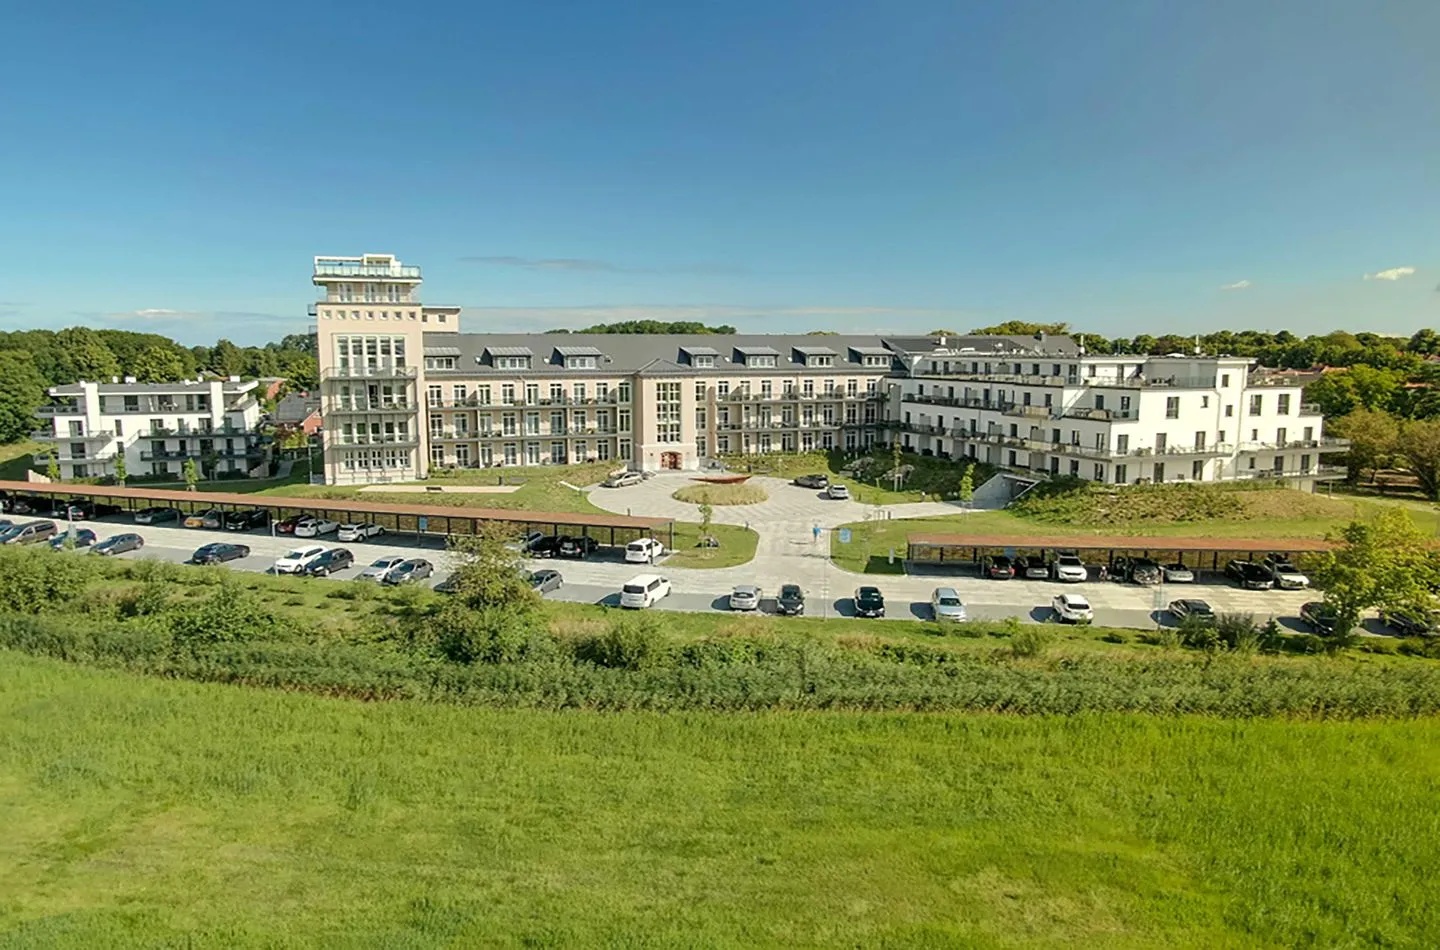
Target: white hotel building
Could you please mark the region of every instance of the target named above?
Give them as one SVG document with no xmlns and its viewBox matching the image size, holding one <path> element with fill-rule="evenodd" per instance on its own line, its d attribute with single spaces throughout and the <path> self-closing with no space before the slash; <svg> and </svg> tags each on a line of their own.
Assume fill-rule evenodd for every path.
<svg viewBox="0 0 1440 950">
<path fill-rule="evenodd" d="M 931 353 L 911 353 L 890 410 L 903 445 L 923 453 L 980 460 L 1004 468 L 1120 484 L 1277 478 L 1304 488 L 1344 471 L 1324 463 L 1326 454 L 1346 451 L 1345 441 L 1325 437 L 1319 408 L 1303 403 L 1301 386 L 1271 384 L 1244 358 L 1172 355 L 1160 357 L 1085 354 L 1071 337 L 969 337 L 937 340 Z"/>
</svg>

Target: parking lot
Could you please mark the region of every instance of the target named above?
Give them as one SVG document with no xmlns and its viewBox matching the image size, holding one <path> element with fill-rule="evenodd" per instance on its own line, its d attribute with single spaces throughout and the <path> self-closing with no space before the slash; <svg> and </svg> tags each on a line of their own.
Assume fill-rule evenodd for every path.
<svg viewBox="0 0 1440 950">
<path fill-rule="evenodd" d="M 1148 587 L 1095 580 L 1068 585 L 1052 580 L 991 580 L 953 568 L 931 575 L 857 576 L 832 568 L 817 544 L 814 553 L 798 552 L 788 560 L 805 576 L 766 577 L 759 613 L 775 614 L 774 598 L 782 583 L 799 583 L 807 596 L 806 613 L 811 616 L 855 616 L 853 590 L 862 584 L 876 586 L 885 594 L 887 620 L 931 620 L 930 593 L 936 587 L 952 587 L 960 595 L 972 620 L 1016 618 L 1028 623 L 1052 621 L 1051 599 L 1063 592 L 1083 594 L 1093 605 L 1096 624 L 1145 629 L 1177 622 L 1165 607 L 1172 601 L 1185 598 L 1206 600 L 1217 612 L 1244 611 L 1263 621 L 1273 617 L 1293 631 L 1305 630 L 1298 618 L 1299 606 L 1317 595 L 1306 591 L 1245 591 L 1210 576 L 1192 584 L 1166 584 Z M 202 545 L 224 541 L 248 545 L 250 556 L 227 563 L 234 570 L 270 572 L 277 558 L 304 546 L 345 547 L 355 555 L 354 565 L 334 573 L 328 580 L 352 581 L 375 560 L 391 556 L 426 559 L 434 565 L 434 575 L 418 583 L 432 587 L 452 572 L 454 560 L 439 538 L 388 534 L 366 541 L 338 543 L 334 534 L 310 539 L 275 534 L 271 528 L 236 531 L 180 527 L 175 521 L 157 525 L 136 525 L 128 513 L 75 523 L 93 529 L 101 539 L 122 531 L 138 533 L 146 540 L 143 550 L 119 555 L 126 558 L 147 557 L 185 564 Z M 584 561 L 559 558 L 531 559 L 531 565 L 559 570 L 565 579 L 562 587 L 545 595 L 552 600 L 618 606 L 620 585 L 637 574 L 655 572 L 670 579 L 673 592 L 654 607 L 661 611 L 729 611 L 729 591 L 735 583 L 757 583 L 753 564 L 719 570 L 666 569 L 663 557 L 655 566 L 624 563 L 623 549 L 603 547 Z M 1370 621 L 1367 632 L 1386 632 L 1377 621 Z"/>
</svg>

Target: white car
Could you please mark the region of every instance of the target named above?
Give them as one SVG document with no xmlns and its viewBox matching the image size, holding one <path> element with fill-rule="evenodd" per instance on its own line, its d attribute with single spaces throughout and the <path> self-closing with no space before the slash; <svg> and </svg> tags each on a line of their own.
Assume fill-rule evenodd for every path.
<svg viewBox="0 0 1440 950">
<path fill-rule="evenodd" d="M 1192 583 L 1196 580 L 1193 570 L 1179 562 L 1163 564 L 1161 569 L 1164 582 L 1171 583 Z"/>
<path fill-rule="evenodd" d="M 654 575 L 639 575 L 622 586 L 620 598 L 620 604 L 622 608 L 641 609 L 649 607 L 671 593 L 671 585 L 668 579 Z"/>
<path fill-rule="evenodd" d="M 753 585 L 736 585 L 729 596 L 728 606 L 733 611 L 755 611 L 759 609 L 762 596 L 761 588 Z"/>
<path fill-rule="evenodd" d="M 602 483 L 602 487 L 615 488 L 628 487 L 632 485 L 639 484 L 644 480 L 644 476 L 641 472 L 626 471 L 609 477 Z"/>
<path fill-rule="evenodd" d="M 663 555 L 665 551 L 663 544 L 657 540 L 650 538 L 643 538 L 626 544 L 625 561 L 632 563 L 652 563 Z"/>
<path fill-rule="evenodd" d="M 957 591 L 953 588 L 941 587 L 934 590 L 931 598 L 932 616 L 935 621 L 962 622 L 968 620 L 966 608 Z"/>
<path fill-rule="evenodd" d="M 383 527 L 370 521 L 363 523 L 350 523 L 342 525 L 338 528 L 337 540 L 343 542 L 365 541 L 381 535 L 386 531 Z"/>
<path fill-rule="evenodd" d="M 340 526 L 337 522 L 323 518 L 307 517 L 296 523 L 294 533 L 295 537 L 315 537 L 339 531 Z"/>
<path fill-rule="evenodd" d="M 276 574 L 298 574 L 303 572 L 308 566 L 322 555 L 326 549 L 322 546 L 317 545 L 295 549 L 275 561 L 273 569 Z"/>
<path fill-rule="evenodd" d="M 1060 622 L 1077 623 L 1090 623 L 1094 620 L 1093 610 L 1087 599 L 1080 594 L 1064 593 L 1052 598 L 1052 609 Z"/>
<path fill-rule="evenodd" d="M 377 559 L 359 573 L 358 578 L 379 582 L 383 582 L 385 578 L 393 569 L 407 560 L 404 556 L 388 556 Z"/>
<path fill-rule="evenodd" d="M 1057 555 L 1053 563 L 1053 573 L 1056 580 L 1065 583 L 1078 583 L 1088 580 L 1088 569 L 1079 556 L 1073 552 L 1062 552 Z"/>
<path fill-rule="evenodd" d="M 845 484 L 832 483 L 826 490 L 826 495 L 829 499 L 836 500 L 848 500 L 851 496 L 848 488 Z"/>
<path fill-rule="evenodd" d="M 1294 590 L 1309 588 L 1310 579 L 1281 555 L 1269 555 L 1261 565 L 1268 570 L 1273 580 L 1276 588 Z"/>
</svg>

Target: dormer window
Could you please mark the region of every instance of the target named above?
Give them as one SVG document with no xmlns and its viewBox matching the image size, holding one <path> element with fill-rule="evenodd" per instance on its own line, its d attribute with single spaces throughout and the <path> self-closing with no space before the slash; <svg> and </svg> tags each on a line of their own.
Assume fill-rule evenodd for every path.
<svg viewBox="0 0 1440 950">
<path fill-rule="evenodd" d="M 598 362 L 596 357 L 587 355 L 581 356 L 570 356 L 565 358 L 565 365 L 567 369 L 576 370 L 588 370 L 597 368 Z"/>
<path fill-rule="evenodd" d="M 864 366 L 872 368 L 883 368 L 889 366 L 891 362 L 890 358 L 886 356 L 874 354 L 866 354 L 864 357 Z"/>
<path fill-rule="evenodd" d="M 592 370 L 598 368 L 603 355 L 598 349 L 592 346 L 559 346 L 555 351 L 564 367 L 568 370 Z"/>
<path fill-rule="evenodd" d="M 492 366 L 498 370 L 527 370 L 531 368 L 533 353 L 528 347 L 487 347 L 486 352 L 490 359 Z"/>
<path fill-rule="evenodd" d="M 698 355 L 692 356 L 691 363 L 696 368 L 714 369 L 715 364 L 715 356 L 708 355 Z"/>
<path fill-rule="evenodd" d="M 776 357 L 772 355 L 756 354 L 747 356 L 746 363 L 747 368 L 776 368 Z"/>
<path fill-rule="evenodd" d="M 820 368 L 833 367 L 834 363 L 834 355 L 811 355 L 807 357 L 806 364 L 808 368 Z"/>
<path fill-rule="evenodd" d="M 531 357 L 509 356 L 494 357 L 494 365 L 496 369 L 505 370 L 528 370 L 530 366 Z"/>
</svg>

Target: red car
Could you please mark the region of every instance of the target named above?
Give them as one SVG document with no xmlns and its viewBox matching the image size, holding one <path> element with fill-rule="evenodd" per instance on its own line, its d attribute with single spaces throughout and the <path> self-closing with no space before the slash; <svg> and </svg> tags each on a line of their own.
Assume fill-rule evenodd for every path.
<svg viewBox="0 0 1440 950">
<path fill-rule="evenodd" d="M 296 515 L 274 523 L 274 529 L 277 534 L 294 534 L 297 525 L 308 516 L 304 515 Z"/>
</svg>

